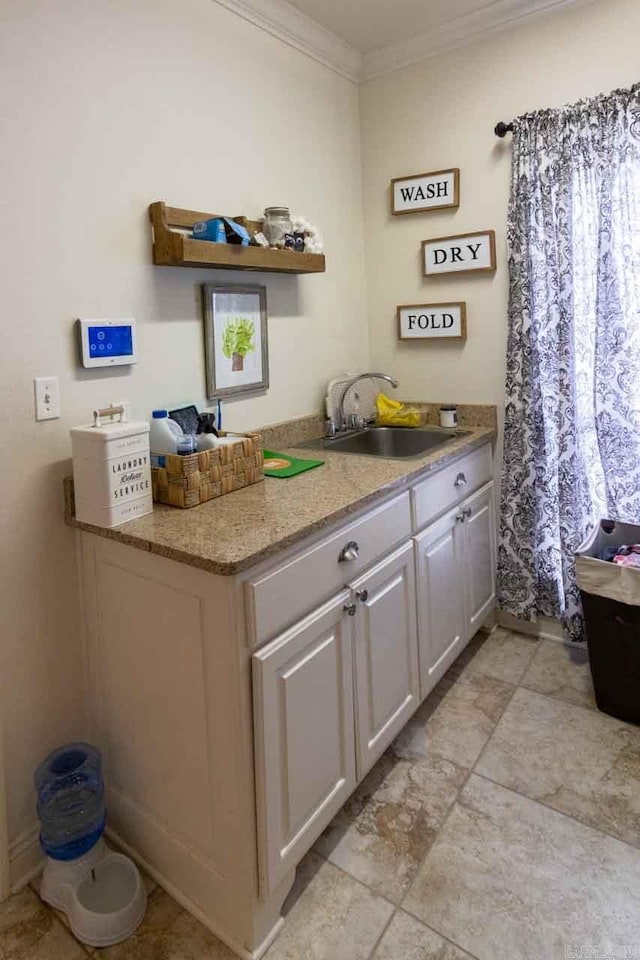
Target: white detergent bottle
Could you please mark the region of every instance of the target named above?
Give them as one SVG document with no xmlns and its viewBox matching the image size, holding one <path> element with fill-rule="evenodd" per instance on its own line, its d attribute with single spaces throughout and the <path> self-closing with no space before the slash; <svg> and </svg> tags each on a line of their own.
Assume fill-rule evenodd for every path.
<svg viewBox="0 0 640 960">
<path fill-rule="evenodd" d="M 152 467 L 165 466 L 164 458 L 165 454 L 177 454 L 177 438 L 183 435 L 179 424 L 169 418 L 167 410 L 160 409 L 152 411 L 152 419 L 150 423 L 149 440 Z"/>
</svg>

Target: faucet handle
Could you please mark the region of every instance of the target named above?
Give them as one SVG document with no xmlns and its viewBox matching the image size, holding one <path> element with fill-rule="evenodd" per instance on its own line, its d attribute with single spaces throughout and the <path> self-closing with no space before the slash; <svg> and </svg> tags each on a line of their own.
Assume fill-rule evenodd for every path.
<svg viewBox="0 0 640 960">
<path fill-rule="evenodd" d="M 357 414 L 353 413 L 348 416 L 347 421 L 347 428 L 355 430 L 362 429 L 364 425 L 364 419 Z"/>
<path fill-rule="evenodd" d="M 324 438 L 330 438 L 335 437 L 337 430 L 335 421 L 331 418 L 328 418 L 325 422 L 325 429 Z"/>
</svg>

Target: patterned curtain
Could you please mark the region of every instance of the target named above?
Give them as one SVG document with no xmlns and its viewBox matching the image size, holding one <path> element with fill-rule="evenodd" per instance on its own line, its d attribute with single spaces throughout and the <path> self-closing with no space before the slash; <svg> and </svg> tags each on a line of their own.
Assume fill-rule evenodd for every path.
<svg viewBox="0 0 640 960">
<path fill-rule="evenodd" d="M 559 619 L 573 640 L 583 639 L 583 625 L 574 565 L 575 551 L 595 523 L 605 517 L 640 524 L 640 84 L 558 110 L 547 110 L 519 117 L 514 126 L 508 232 L 510 288 L 504 451 L 498 573 L 498 603 L 502 610 L 529 621 L 541 616 Z"/>
</svg>

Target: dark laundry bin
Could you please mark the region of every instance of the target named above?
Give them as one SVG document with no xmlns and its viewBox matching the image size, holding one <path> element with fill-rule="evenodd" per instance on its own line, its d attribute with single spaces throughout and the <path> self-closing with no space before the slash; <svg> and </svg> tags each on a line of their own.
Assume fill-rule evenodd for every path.
<svg viewBox="0 0 640 960">
<path fill-rule="evenodd" d="M 581 593 L 584 612 L 591 671 L 598 708 L 609 715 L 628 722 L 640 724 L 640 569 L 622 566 L 602 559 L 610 548 L 640 543 L 640 526 L 603 520 L 581 547 L 576 558 L 576 577 Z"/>
</svg>

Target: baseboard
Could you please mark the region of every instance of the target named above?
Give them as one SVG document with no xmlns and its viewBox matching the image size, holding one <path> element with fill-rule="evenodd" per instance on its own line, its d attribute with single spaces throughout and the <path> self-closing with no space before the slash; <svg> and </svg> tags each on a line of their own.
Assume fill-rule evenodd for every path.
<svg viewBox="0 0 640 960">
<path fill-rule="evenodd" d="M 35 823 L 9 844 L 9 878 L 11 894 L 19 891 L 38 875 L 42 868 L 44 860 L 39 841 L 39 826 Z"/>
<path fill-rule="evenodd" d="M 574 646 L 567 639 L 562 626 L 556 621 L 549 618 L 541 618 L 536 621 L 526 621 L 515 617 L 497 608 L 496 613 L 496 621 L 499 626 L 527 635 L 565 644 L 569 646 Z"/>
<path fill-rule="evenodd" d="M 3 703 L 0 699 L 0 903 L 10 895 L 9 847 L 6 803 L 7 799 L 6 792 L 4 745 L 5 741 L 4 735 L 2 713 Z"/>
<path fill-rule="evenodd" d="M 252 952 L 245 947 L 235 942 L 227 935 L 217 929 L 208 917 L 165 876 L 153 867 L 111 828 L 107 827 L 104 834 L 143 870 L 178 903 L 208 929 L 222 942 L 239 957 L 243 960 L 259 960 L 265 953 L 281 929 L 284 919 L 280 918 L 265 940 Z"/>
</svg>

